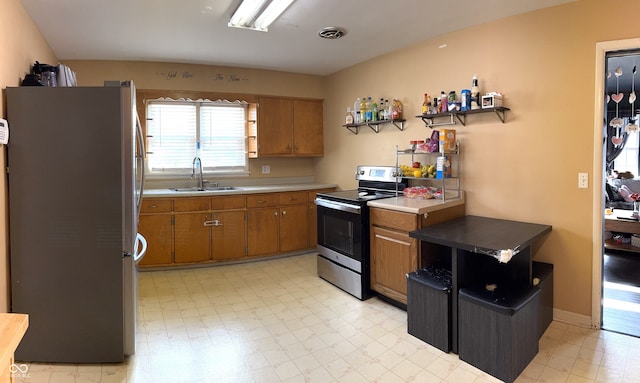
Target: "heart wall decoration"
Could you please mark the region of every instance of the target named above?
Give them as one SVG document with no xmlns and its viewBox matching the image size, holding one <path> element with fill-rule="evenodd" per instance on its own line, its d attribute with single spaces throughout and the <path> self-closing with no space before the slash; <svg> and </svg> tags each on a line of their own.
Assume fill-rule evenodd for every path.
<svg viewBox="0 0 640 383">
<path fill-rule="evenodd" d="M 622 93 L 611 94 L 611 98 L 616 104 L 620 102 L 621 102 L 624 97 L 624 94 Z"/>
<path fill-rule="evenodd" d="M 609 124 L 610 126 L 615 128 L 616 135 L 611 138 L 611 142 L 617 147 L 623 143 L 623 139 L 620 135 L 620 131 L 624 123 L 623 119 L 619 116 L 619 102 L 623 100 L 624 94 L 619 91 L 619 77 L 622 76 L 623 72 L 622 68 L 619 66 L 615 69 L 614 74 L 616 78 L 616 93 L 611 95 L 611 99 L 615 102 L 616 108 L 616 113 L 615 118 L 612 119 Z"/>
</svg>

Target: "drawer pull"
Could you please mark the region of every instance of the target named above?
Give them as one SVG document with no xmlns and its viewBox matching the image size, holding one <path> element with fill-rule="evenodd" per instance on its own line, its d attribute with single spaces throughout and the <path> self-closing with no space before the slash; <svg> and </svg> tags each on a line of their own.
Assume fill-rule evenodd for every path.
<svg viewBox="0 0 640 383">
<path fill-rule="evenodd" d="M 158 208 L 158 205 L 149 205 L 148 208 Z"/>
<path fill-rule="evenodd" d="M 204 224 L 204 226 L 210 227 L 212 226 L 214 227 L 223 226 L 223 225 L 220 221 L 216 219 L 216 220 L 209 221 L 205 221 Z"/>
</svg>

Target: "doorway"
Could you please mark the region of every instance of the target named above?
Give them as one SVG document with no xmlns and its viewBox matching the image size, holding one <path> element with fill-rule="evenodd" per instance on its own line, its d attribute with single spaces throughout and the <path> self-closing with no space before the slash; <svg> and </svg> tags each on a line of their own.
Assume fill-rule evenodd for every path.
<svg viewBox="0 0 640 383">
<path fill-rule="evenodd" d="M 636 89 L 640 84 L 640 49 L 607 51 L 605 57 L 605 93 L 603 117 L 605 124 L 603 131 L 603 156 L 604 192 L 602 198 L 605 202 L 605 209 L 613 213 L 605 216 L 603 242 L 598 247 L 601 251 L 601 279 L 600 324 L 602 329 L 640 337 L 640 273 L 635 272 L 640 264 L 640 224 L 634 211 L 634 198 L 637 193 L 640 201 L 640 171 L 639 162 L 640 124 L 638 110 L 640 106 L 640 99 L 636 100 Z"/>
</svg>

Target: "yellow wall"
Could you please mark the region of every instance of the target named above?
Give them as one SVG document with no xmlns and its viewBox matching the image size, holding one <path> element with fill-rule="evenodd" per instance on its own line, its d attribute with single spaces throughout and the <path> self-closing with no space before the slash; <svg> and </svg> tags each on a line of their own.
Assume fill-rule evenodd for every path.
<svg viewBox="0 0 640 383">
<path fill-rule="evenodd" d="M 19 0 L 4 0 L 0 9 L 0 45 L 3 61 L 0 67 L 0 89 L 19 85 L 24 75 L 29 73 L 31 65 L 37 60 L 42 63 L 57 64 L 58 60 L 44 40 L 38 29 L 24 9 Z M 3 228 L 0 232 L 0 312 L 7 312 L 9 308 L 8 246 L 7 233 L 8 229 L 7 194 L 6 177 L 0 177 L 0 216 L 4 217 L 2 224 Z M 3 144 L 0 148 L 0 169 L 5 169 L 6 165 L 5 158 L 5 147 Z M 6 118 L 4 110 L 5 104 L 3 92 L 0 96 L 0 115 Z"/>
<path fill-rule="evenodd" d="M 462 185 L 467 197 L 467 213 L 472 214 L 550 224 L 554 230 L 537 250 L 537 259 L 555 263 L 555 309 L 583 316 L 591 316 L 592 266 L 592 217 L 602 213 L 592 207 L 592 198 L 600 195 L 600 185 L 593 186 L 592 160 L 596 155 L 593 130 L 595 107 L 595 54 L 597 42 L 637 37 L 635 14 L 640 14 L 640 3 L 634 0 L 617 1 L 615 5 L 595 0 L 581 0 L 576 2 L 505 19 L 435 38 L 363 63 L 326 77 L 308 76 L 265 71 L 180 64 L 80 61 L 64 62 L 77 71 L 80 85 L 100 85 L 104 79 L 133 79 L 139 88 L 213 90 L 321 98 L 325 98 L 325 155 L 322 159 L 292 160 L 269 160 L 275 176 L 314 174 L 317 181 L 337 183 L 344 189 L 354 188 L 353 171 L 357 164 L 394 164 L 394 145 L 406 146 L 409 140 L 426 138 L 431 133 L 415 115 L 419 113 L 423 95 L 470 87 L 473 73 L 479 74 L 481 91 L 503 92 L 505 105 L 511 108 L 505 125 L 490 114 L 469 116 L 467 126 L 455 125 L 462 147 Z M 4 33 L 0 34 L 8 62 L 0 70 L 3 86 L 15 85 L 33 60 L 55 61 L 17 0 L 10 0 L 2 13 Z M 378 134 L 364 127 L 357 136 L 342 128 L 345 110 L 358 96 L 399 97 L 404 104 L 407 121 L 404 132 L 386 124 Z M 589 189 L 577 189 L 577 172 L 588 172 L 590 177 Z M 6 257 L 3 253 L 0 280 L 6 273 Z M 1 283 L 2 300 L 6 295 L 5 283 Z M 224 81 L 235 74 L 240 81 Z"/>
</svg>

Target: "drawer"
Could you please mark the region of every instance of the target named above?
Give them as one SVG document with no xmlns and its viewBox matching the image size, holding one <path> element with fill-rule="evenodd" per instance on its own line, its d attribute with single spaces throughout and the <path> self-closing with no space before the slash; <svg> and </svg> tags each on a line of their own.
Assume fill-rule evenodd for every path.
<svg viewBox="0 0 640 383">
<path fill-rule="evenodd" d="M 141 213 L 154 213 L 171 212 L 172 208 L 172 199 L 151 199 L 143 198 L 142 203 L 141 209 Z"/>
<path fill-rule="evenodd" d="M 206 197 L 198 197 L 194 198 L 176 198 L 174 201 L 174 211 L 178 212 L 195 211 L 206 211 L 210 209 L 210 198 Z"/>
<path fill-rule="evenodd" d="M 266 207 L 273 207 L 278 205 L 278 193 L 272 193 L 270 194 L 266 194 L 248 195 L 246 198 L 247 208 Z"/>
<path fill-rule="evenodd" d="M 370 223 L 375 226 L 384 227 L 395 229 L 408 232 L 418 229 L 418 216 L 415 214 L 400 212 L 390 210 L 374 208 L 370 208 Z"/>
<path fill-rule="evenodd" d="M 216 197 L 211 198 L 211 209 L 214 210 L 242 209 L 245 208 L 245 196 L 222 196 Z"/>
<path fill-rule="evenodd" d="M 304 191 L 298 192 L 291 192 L 279 193 L 279 205 L 289 205 L 302 204 L 306 204 L 308 200 L 308 192 Z"/>
</svg>

